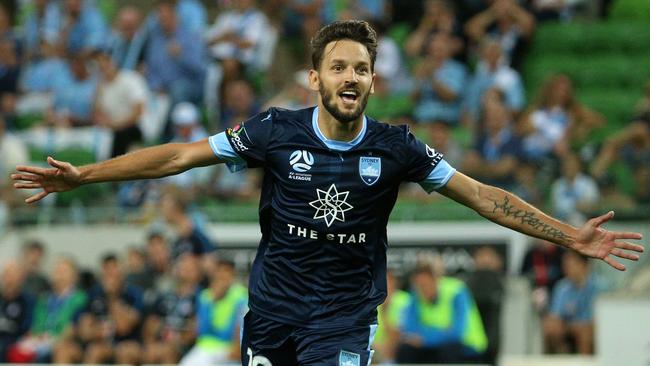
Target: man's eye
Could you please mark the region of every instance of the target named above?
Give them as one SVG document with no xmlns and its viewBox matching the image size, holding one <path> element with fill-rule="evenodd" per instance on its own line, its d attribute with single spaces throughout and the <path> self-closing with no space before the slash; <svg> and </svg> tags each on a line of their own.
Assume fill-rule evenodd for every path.
<svg viewBox="0 0 650 366">
<path fill-rule="evenodd" d="M 334 65 L 332 69 L 335 71 L 342 71 L 343 69 L 344 68 L 340 65 Z"/>
</svg>

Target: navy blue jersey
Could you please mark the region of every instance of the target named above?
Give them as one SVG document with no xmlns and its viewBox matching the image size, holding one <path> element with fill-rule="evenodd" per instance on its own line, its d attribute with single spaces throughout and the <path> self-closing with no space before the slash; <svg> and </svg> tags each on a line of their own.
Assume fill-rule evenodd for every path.
<svg viewBox="0 0 650 366">
<path fill-rule="evenodd" d="M 423 182 L 442 161 L 441 155 L 416 139 L 406 127 L 389 126 L 366 117 L 361 134 L 351 143 L 328 142 L 316 125 L 318 108 L 290 111 L 272 108 L 209 140 L 215 154 L 234 164 L 244 162 L 249 167 L 263 167 L 264 175 L 259 211 L 262 237 L 250 278 L 249 290 L 250 294 L 249 304 L 252 311 L 270 319 L 299 326 L 317 328 L 373 324 L 376 320 L 376 308 L 386 297 L 386 256 L 387 242 L 386 227 L 389 215 L 395 203 L 400 183 L 404 181 Z M 453 174 L 453 169 L 448 168 L 444 182 Z M 229 145 L 218 139 L 228 139 Z"/>
</svg>

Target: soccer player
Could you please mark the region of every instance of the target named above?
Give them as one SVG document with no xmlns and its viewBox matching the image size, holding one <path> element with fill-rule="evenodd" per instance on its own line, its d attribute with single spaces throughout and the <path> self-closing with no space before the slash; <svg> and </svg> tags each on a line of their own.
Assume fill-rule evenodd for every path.
<svg viewBox="0 0 650 366">
<path fill-rule="evenodd" d="M 642 238 L 638 233 L 607 231 L 599 226 L 613 217 L 613 212 L 594 218 L 578 229 L 554 219 L 509 192 L 480 183 L 455 170 L 435 150 L 416 139 L 407 128 L 384 124 L 364 115 L 364 108 L 373 89 L 374 74 L 373 70 L 377 46 L 375 32 L 366 22 L 353 20 L 333 23 L 322 28 L 312 40 L 312 69 L 309 73 L 310 88 L 320 93 L 317 107 L 293 111 L 272 108 L 226 131 L 195 143 L 163 145 L 137 151 L 109 160 L 80 167 L 48 157 L 51 168 L 19 166 L 13 176 L 16 188 L 42 188 L 40 192 L 26 199 L 28 203 L 36 202 L 52 192 L 66 191 L 87 183 L 153 178 L 176 174 L 194 167 L 225 163 L 232 169 L 262 167 L 264 174 L 259 213 L 262 237 L 249 282 L 249 312 L 244 319 L 242 351 L 243 365 L 336 365 L 355 366 L 370 364 L 372 339 L 376 326 L 376 308 L 386 297 L 386 225 L 397 196 L 399 184 L 404 181 L 418 182 L 428 191 L 435 190 L 473 209 L 481 215 L 499 224 L 603 260 L 618 270 L 626 269 L 614 256 L 636 261 L 643 247 L 623 240 Z"/>
</svg>

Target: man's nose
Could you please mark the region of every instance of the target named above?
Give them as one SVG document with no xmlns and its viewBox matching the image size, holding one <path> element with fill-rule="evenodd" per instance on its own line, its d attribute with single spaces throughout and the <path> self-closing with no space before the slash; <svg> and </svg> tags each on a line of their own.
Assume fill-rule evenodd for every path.
<svg viewBox="0 0 650 366">
<path fill-rule="evenodd" d="M 354 69 L 355 68 L 350 67 L 347 71 L 345 77 L 346 75 L 345 82 L 347 83 L 354 84 L 358 83 L 358 75 Z"/>
</svg>

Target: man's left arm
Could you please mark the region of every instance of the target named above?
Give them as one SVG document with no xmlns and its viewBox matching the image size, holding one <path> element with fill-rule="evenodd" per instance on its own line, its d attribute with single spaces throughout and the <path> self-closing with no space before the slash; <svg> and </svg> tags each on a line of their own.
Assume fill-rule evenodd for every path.
<svg viewBox="0 0 650 366">
<path fill-rule="evenodd" d="M 574 227 L 553 218 L 509 192 L 499 188 L 483 184 L 459 172 L 455 172 L 446 184 L 438 189 L 440 193 L 472 209 L 482 216 L 496 223 L 527 235 L 550 241 L 561 246 L 572 249 L 589 257 L 601 259 L 613 267 L 621 271 L 625 270 L 625 266 L 612 257 L 616 256 L 625 259 L 636 261 L 640 257 L 632 252 L 643 252 L 643 246 L 622 241 L 628 239 L 638 240 L 642 238 L 639 233 L 627 232 L 615 232 L 606 230 L 600 227 L 604 223 L 610 220 L 614 215 L 613 210 L 599 217 L 593 218 L 579 228 Z"/>
</svg>

